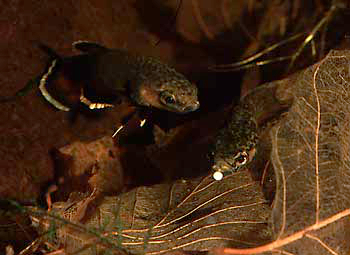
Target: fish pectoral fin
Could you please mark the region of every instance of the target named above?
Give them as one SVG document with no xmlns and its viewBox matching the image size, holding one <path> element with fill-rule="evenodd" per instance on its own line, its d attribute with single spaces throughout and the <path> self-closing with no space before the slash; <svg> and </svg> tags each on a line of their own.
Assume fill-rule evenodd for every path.
<svg viewBox="0 0 350 255">
<path fill-rule="evenodd" d="M 73 42 L 72 45 L 74 49 L 87 53 L 94 53 L 108 50 L 109 49 L 97 43 L 86 41 L 75 41 L 77 42 Z"/>
<path fill-rule="evenodd" d="M 96 102 L 92 102 L 87 98 L 84 96 L 83 87 L 81 90 L 80 98 L 80 102 L 88 106 L 91 110 L 98 109 L 111 108 L 115 106 L 113 104 L 103 103 Z"/>
</svg>

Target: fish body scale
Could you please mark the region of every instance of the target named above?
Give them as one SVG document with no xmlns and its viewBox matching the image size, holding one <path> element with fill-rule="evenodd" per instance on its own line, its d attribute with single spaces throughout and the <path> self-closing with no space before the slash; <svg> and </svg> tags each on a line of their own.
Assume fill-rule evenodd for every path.
<svg viewBox="0 0 350 255">
<path fill-rule="evenodd" d="M 153 106 L 157 108 L 173 111 L 184 112 L 192 108 L 194 110 L 198 108 L 197 87 L 186 79 L 186 77 L 164 63 L 153 57 L 148 57 L 132 54 L 122 50 L 116 49 L 92 56 L 94 65 L 96 70 L 97 79 L 102 80 L 104 85 L 117 93 L 121 91 L 126 90 L 126 86 L 129 86 L 130 92 L 130 98 L 135 104 L 145 106 Z M 177 99 L 175 104 L 171 107 L 162 103 L 159 99 L 159 95 L 165 90 L 172 94 L 176 95 Z M 148 93 L 141 93 L 142 89 Z"/>
<path fill-rule="evenodd" d="M 197 87 L 174 69 L 156 58 L 137 55 L 121 49 L 109 49 L 97 44 L 84 42 L 73 45 L 84 53 L 83 54 L 55 59 L 60 69 L 52 71 L 49 76 L 46 72 L 43 77 L 47 78 L 42 82 L 49 86 L 51 81 L 56 79 L 61 75 L 64 79 L 69 81 L 93 95 L 93 100 L 100 98 L 117 97 L 121 95 L 127 95 L 134 104 L 142 106 L 159 108 L 159 109 L 183 113 L 194 111 L 199 108 L 199 104 L 197 94 Z"/>
<path fill-rule="evenodd" d="M 247 104 L 243 103 L 234 108 L 230 119 L 225 127 L 220 130 L 216 140 L 215 147 L 212 153 L 214 160 L 213 169 L 215 172 L 228 173 L 236 171 L 247 164 L 254 158 L 256 145 L 258 138 L 257 132 L 258 127 L 255 119 Z"/>
</svg>

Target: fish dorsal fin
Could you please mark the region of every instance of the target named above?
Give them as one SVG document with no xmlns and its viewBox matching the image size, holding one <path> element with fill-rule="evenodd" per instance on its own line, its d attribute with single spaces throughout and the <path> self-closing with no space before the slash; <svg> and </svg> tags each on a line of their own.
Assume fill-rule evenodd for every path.
<svg viewBox="0 0 350 255">
<path fill-rule="evenodd" d="M 109 49 L 97 43 L 86 41 L 75 41 L 77 42 L 73 42 L 72 47 L 73 45 L 73 48 L 83 52 L 86 53 L 94 53 L 108 50 Z"/>
</svg>

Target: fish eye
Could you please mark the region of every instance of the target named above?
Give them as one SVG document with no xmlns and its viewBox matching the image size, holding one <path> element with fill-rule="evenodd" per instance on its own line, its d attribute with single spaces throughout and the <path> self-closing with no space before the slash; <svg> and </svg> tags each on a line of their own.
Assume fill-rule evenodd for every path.
<svg viewBox="0 0 350 255">
<path fill-rule="evenodd" d="M 161 95 L 161 101 L 165 104 L 170 105 L 175 104 L 176 100 L 175 101 L 175 96 L 171 94 L 168 92 L 163 92 Z"/>
<path fill-rule="evenodd" d="M 168 104 L 174 104 L 175 103 L 175 99 L 174 96 L 168 96 L 165 98 L 165 102 Z"/>
<path fill-rule="evenodd" d="M 249 156 L 247 152 L 243 151 L 244 152 L 238 152 L 234 158 L 236 167 L 239 167 L 247 163 L 249 158 Z"/>
</svg>

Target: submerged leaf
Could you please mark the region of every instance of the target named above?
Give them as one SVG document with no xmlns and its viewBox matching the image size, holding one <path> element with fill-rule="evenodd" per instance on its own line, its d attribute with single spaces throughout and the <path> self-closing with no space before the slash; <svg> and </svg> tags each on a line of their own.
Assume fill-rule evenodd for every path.
<svg viewBox="0 0 350 255">
<path fill-rule="evenodd" d="M 192 181 L 178 181 L 171 184 L 161 184 L 150 187 L 140 187 L 117 197 L 104 197 L 95 209 L 91 217 L 84 222 L 84 227 L 88 229 L 95 229 L 97 234 L 106 239 L 121 249 L 137 254 L 160 254 L 178 250 L 196 251 L 209 249 L 222 246 L 253 247 L 269 241 L 269 234 L 267 220 L 271 212 L 259 189 L 258 184 L 251 179 L 249 172 L 245 170 L 226 177 L 222 182 L 215 182 L 210 176 Z M 106 251 L 109 246 L 105 246 L 103 241 L 69 224 L 59 228 L 57 241 L 63 244 L 67 252 L 73 252 L 83 247 L 87 247 L 84 254 L 95 254 L 96 250 L 93 246 L 97 246 L 99 251 Z M 94 206 L 89 197 L 74 204 L 70 203 L 63 204 L 59 203 L 54 212 L 68 220 L 77 223 L 76 213 L 81 210 L 77 207 L 90 203 L 90 207 Z M 55 220 L 51 219 L 51 223 Z"/>
<path fill-rule="evenodd" d="M 350 110 L 350 98 L 349 94 L 350 84 L 350 51 L 333 51 L 323 60 L 302 72 L 285 80 L 284 84 L 289 84 L 289 89 L 280 94 L 281 98 L 294 98 L 292 106 L 289 110 L 270 131 L 270 137 L 272 144 L 271 160 L 276 177 L 276 191 L 271 220 L 274 241 L 265 245 L 249 249 L 228 249 L 215 250 L 219 254 L 263 254 L 313 254 L 349 254 L 350 248 L 350 233 L 349 229 L 350 209 L 350 169 L 349 154 L 350 134 L 349 130 Z"/>
<path fill-rule="evenodd" d="M 213 250 L 220 254 L 348 254 L 350 249 L 349 217 L 350 213 L 349 146 L 350 98 L 349 94 L 350 74 L 350 51 L 333 51 L 324 60 L 305 70 L 282 81 L 272 83 L 250 94 L 244 99 L 249 104 L 259 123 L 263 123 L 276 108 L 277 100 L 291 103 L 289 110 L 274 123 L 270 131 L 270 137 L 261 137 L 260 142 L 271 144 L 271 155 L 262 152 L 264 160 L 270 162 L 269 166 L 275 171 L 276 189 L 272 212 L 261 194 L 260 187 L 251 177 L 248 169 L 243 169 L 225 178 L 219 182 L 213 181 L 211 177 L 138 188 L 116 197 L 105 197 L 95 203 L 89 200 L 61 206 L 56 212 L 74 223 L 79 217 L 74 216 L 82 205 L 94 212 L 84 222 L 78 221 L 76 225 L 65 222 L 65 227 L 59 228 L 57 241 L 63 244 L 68 252 L 76 251 L 84 247 L 85 254 L 95 254 L 112 248 L 109 244 L 135 254 L 161 254 L 179 250 L 192 251 L 204 251 L 219 247 L 235 247 Z M 252 169 L 262 160 L 259 154 L 252 163 Z"/>
<path fill-rule="evenodd" d="M 272 217 L 273 227 L 277 240 L 285 238 L 314 224 L 320 224 L 333 216 L 350 209 L 350 180 L 349 176 L 350 172 L 349 152 L 350 138 L 349 126 L 350 116 L 350 98 L 349 94 L 350 84 L 350 56 L 348 51 L 334 51 L 323 60 L 300 74 L 297 81 L 294 85 L 294 103 L 288 114 L 271 132 L 271 136 L 273 145 L 272 158 L 277 179 L 277 192 Z M 347 219 L 331 222 L 323 229 L 305 234 L 304 238 L 284 249 L 289 252 L 297 252 L 297 254 L 329 254 L 331 250 L 338 254 L 348 254 L 350 248 L 348 227 L 349 223 L 349 216 Z"/>
</svg>

